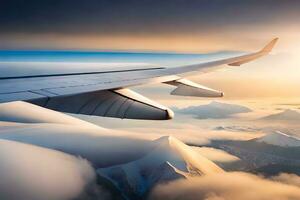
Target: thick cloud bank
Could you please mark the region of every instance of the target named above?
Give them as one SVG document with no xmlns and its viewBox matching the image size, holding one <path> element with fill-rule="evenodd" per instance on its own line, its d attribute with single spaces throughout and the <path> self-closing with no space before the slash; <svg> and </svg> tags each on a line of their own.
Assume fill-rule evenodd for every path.
<svg viewBox="0 0 300 200">
<path fill-rule="evenodd" d="M 277 176 L 272 177 L 273 180 L 282 182 L 287 184 L 294 185 L 300 187 L 300 176 L 294 174 L 282 173 Z"/>
<path fill-rule="evenodd" d="M 45 123 L 68 124 L 86 126 L 92 126 L 90 127 L 96 126 L 90 123 L 84 121 L 67 115 L 59 112 L 48 109 L 28 103 L 26 102 L 19 101 L 15 102 L 5 103 L 0 104 L 0 121 L 6 122 L 29 123 Z"/>
<path fill-rule="evenodd" d="M 102 129 L 81 127 L 82 126 L 55 124 L 27 124 L 25 125 L 21 125 L 14 127 L 7 127 L 2 130 L 0 128 L 0 138 L 5 139 L 12 140 L 58 150 L 74 155 L 78 155 L 90 161 L 94 167 L 106 167 L 112 165 L 131 161 L 141 157 L 152 147 L 148 140 L 144 140 L 133 137 L 126 136 L 126 133 L 122 132 L 118 134 L 113 131 L 107 131 Z"/>
<path fill-rule="evenodd" d="M 0 139 L 0 199 L 7 199 L 14 200 L 25 199 L 36 200 L 69 199 L 80 198 L 88 187 L 93 185 L 95 181 L 95 173 L 93 169 L 87 161 L 76 157 L 53 150 L 43 148 L 21 143 Z"/>
<path fill-rule="evenodd" d="M 191 106 L 186 108 L 180 109 L 176 109 L 174 110 L 180 113 L 193 115 L 200 119 L 219 119 L 231 117 L 235 114 L 251 112 L 251 111 L 248 107 L 232 104 L 223 103 L 219 102 L 213 101 L 210 104 L 197 106 Z"/>
<path fill-rule="evenodd" d="M 270 199 L 283 200 L 295 200 L 300 199 L 300 188 L 294 185 L 289 185 L 276 181 L 272 181 L 250 174 L 239 172 L 233 172 L 231 173 L 221 173 L 213 175 L 209 175 L 187 180 L 181 180 L 166 184 L 156 187 L 150 196 L 151 200 L 161 199 L 168 200 L 196 200 L 194 199 L 203 200 L 266 200 Z"/>
<path fill-rule="evenodd" d="M 213 148 L 209 147 L 193 147 L 193 149 L 201 154 L 201 155 L 214 162 L 223 163 L 234 162 L 240 160 L 239 158 L 235 156 L 230 154 L 227 152 L 220 149 Z"/>
<path fill-rule="evenodd" d="M 150 147 L 147 139 L 139 139 L 138 135 L 135 138 L 134 134 L 130 136 L 124 132 L 119 132 L 102 128 L 92 124 L 68 115 L 23 102 L 4 103 L 0 105 L 0 138 L 21 142 L 58 150 L 71 154 L 80 156 L 88 160 L 96 167 L 106 167 L 115 164 L 119 164 L 131 161 L 141 157 Z"/>
</svg>

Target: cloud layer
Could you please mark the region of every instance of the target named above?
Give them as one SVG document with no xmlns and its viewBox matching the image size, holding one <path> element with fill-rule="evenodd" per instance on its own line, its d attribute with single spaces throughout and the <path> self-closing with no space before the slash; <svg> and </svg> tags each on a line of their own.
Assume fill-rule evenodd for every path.
<svg viewBox="0 0 300 200">
<path fill-rule="evenodd" d="M 1 139 L 0 144 L 0 198 L 13 200 L 22 199 L 40 200 L 61 199 L 59 200 L 71 199 L 82 196 L 87 187 L 95 184 L 95 172 L 88 161 L 60 152 L 30 145 Z"/>
<path fill-rule="evenodd" d="M 96 127 L 92 124 L 85 121 L 81 120 L 78 119 L 65 114 L 38 106 L 25 102 L 21 101 L 18 101 L 14 102 L 4 103 L 0 104 L 0 121 L 10 122 L 23 123 L 50 123 L 63 124 L 67 124 Z M 100 128 L 98 125 L 97 127 Z"/>
<path fill-rule="evenodd" d="M 241 160 L 237 157 L 228 153 L 225 151 L 219 149 L 208 147 L 194 147 L 193 149 L 200 153 L 203 156 L 214 162 L 223 163 L 225 163 L 238 161 Z"/>
<path fill-rule="evenodd" d="M 268 180 L 254 175 L 240 172 L 233 172 L 229 173 L 221 173 L 213 175 L 204 176 L 197 178 L 186 180 L 181 180 L 156 187 L 150 196 L 150 200 L 158 199 L 173 200 L 192 200 L 196 199 L 203 200 L 254 200 L 266 200 L 270 199 L 291 200 L 296 200 L 300 198 L 300 188 L 296 186 Z"/>
<path fill-rule="evenodd" d="M 293 174 L 282 173 L 277 176 L 272 177 L 273 180 L 281 182 L 288 184 L 293 185 L 300 187 L 300 176 L 298 176 L 294 174 Z"/>
<path fill-rule="evenodd" d="M 119 133 L 112 130 L 108 131 L 100 128 L 90 128 L 73 125 L 51 124 L 27 124 L 13 127 L 7 127 L 4 129 L 0 130 L 0 138 L 21 142 L 58 150 L 74 155 L 78 155 L 88 160 L 96 167 L 106 167 L 112 165 L 131 161 L 136 159 L 145 154 L 151 146 L 148 140 L 128 135 L 124 132 Z"/>
</svg>

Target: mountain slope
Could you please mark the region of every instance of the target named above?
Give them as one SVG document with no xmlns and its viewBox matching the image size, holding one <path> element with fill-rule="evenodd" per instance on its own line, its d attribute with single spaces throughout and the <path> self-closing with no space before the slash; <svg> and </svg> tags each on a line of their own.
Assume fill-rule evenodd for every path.
<svg viewBox="0 0 300 200">
<path fill-rule="evenodd" d="M 295 110 L 288 109 L 284 111 L 279 113 L 274 114 L 261 118 L 261 119 L 265 120 L 269 120 L 286 121 L 300 121 L 300 114 L 299 112 Z"/>
<path fill-rule="evenodd" d="M 258 142 L 265 142 L 265 143 L 279 146 L 286 147 L 296 147 L 300 146 L 300 140 L 299 138 L 288 135 L 279 131 L 276 131 L 276 132 L 269 134 L 266 135 L 262 137 L 257 139 Z"/>
<path fill-rule="evenodd" d="M 105 168 L 101 168 L 96 171 L 99 175 L 108 179 L 128 198 L 140 198 L 144 195 L 156 184 L 176 179 L 215 173 L 222 172 L 224 171 L 209 160 L 200 155 L 190 147 L 172 137 L 166 136 L 154 141 L 153 142 L 153 148 L 150 152 L 140 159 L 129 163 Z"/>
<path fill-rule="evenodd" d="M 284 133 L 278 131 L 255 139 L 253 139 L 246 141 L 222 141 L 220 140 L 216 141 L 212 141 L 210 145 L 215 148 L 221 149 L 231 154 L 240 158 L 241 162 L 238 163 L 238 165 L 221 165 L 226 170 L 243 170 L 262 173 L 265 175 L 272 175 L 276 172 L 281 173 L 279 172 L 294 173 L 299 174 L 300 162 L 300 142 L 299 138 L 293 137 Z"/>
<path fill-rule="evenodd" d="M 210 103 L 205 105 L 195 106 L 191 106 L 186 108 L 174 110 L 180 113 L 187 114 L 195 115 L 197 118 L 202 119 L 211 119 L 209 118 L 215 119 L 231 117 L 232 115 L 240 113 L 244 113 L 251 112 L 251 109 L 247 108 L 247 107 L 234 104 L 230 104 L 219 102 L 213 101 Z"/>
</svg>

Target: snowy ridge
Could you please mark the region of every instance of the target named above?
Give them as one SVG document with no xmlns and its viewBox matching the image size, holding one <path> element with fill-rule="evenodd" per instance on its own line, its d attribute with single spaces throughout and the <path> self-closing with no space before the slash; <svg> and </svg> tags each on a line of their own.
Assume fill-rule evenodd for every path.
<svg viewBox="0 0 300 200">
<path fill-rule="evenodd" d="M 279 146 L 288 147 L 296 147 L 300 146 L 300 139 L 296 137 L 291 136 L 279 131 L 276 131 L 276 132 L 266 135 L 256 140 L 259 142 L 265 142 L 265 143 Z"/>
</svg>

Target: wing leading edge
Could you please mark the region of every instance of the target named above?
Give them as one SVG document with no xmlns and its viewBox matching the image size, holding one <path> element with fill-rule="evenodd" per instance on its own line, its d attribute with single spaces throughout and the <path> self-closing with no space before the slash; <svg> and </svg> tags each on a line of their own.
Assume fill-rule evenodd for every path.
<svg viewBox="0 0 300 200">
<path fill-rule="evenodd" d="M 101 116 L 134 119 L 153 119 L 158 120 L 169 119 L 173 117 L 173 112 L 169 109 L 134 92 L 125 88 L 138 85 L 154 83 L 164 83 L 178 87 L 170 93 L 173 95 L 203 97 L 222 97 L 224 93 L 198 84 L 183 78 L 191 73 L 205 73 L 227 65 L 234 66 L 239 66 L 266 55 L 272 50 L 278 39 L 279 38 L 275 38 L 262 49 L 257 52 L 235 57 L 208 62 L 190 65 L 171 68 L 158 67 L 140 68 L 131 70 L 105 71 L 103 73 L 99 67 L 99 71 L 84 73 L 74 73 L 50 75 L 22 77 L 0 77 L 0 103 L 22 100 L 27 101 L 50 109 L 65 112 Z"/>
</svg>

